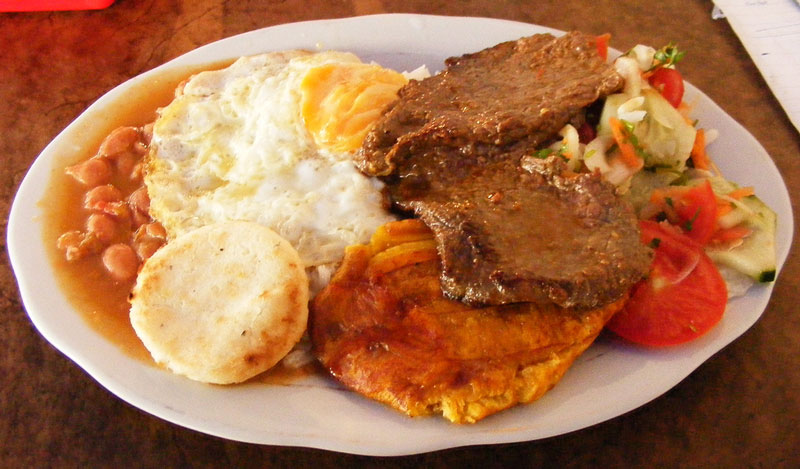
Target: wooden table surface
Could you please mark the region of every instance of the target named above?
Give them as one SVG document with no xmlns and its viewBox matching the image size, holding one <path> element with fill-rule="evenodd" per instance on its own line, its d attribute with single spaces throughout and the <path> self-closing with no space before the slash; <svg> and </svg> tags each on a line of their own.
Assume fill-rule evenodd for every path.
<svg viewBox="0 0 800 469">
<path fill-rule="evenodd" d="M 800 460 L 800 324 L 799 314 L 800 251 L 794 250 L 781 273 L 769 304 L 761 319 L 739 339 L 722 350 L 670 391 L 645 406 L 604 423 L 572 433 L 534 442 L 459 448 L 396 458 L 373 458 L 314 449 L 246 444 L 204 435 L 157 419 L 115 397 L 37 334 L 25 313 L 4 248 L 0 270 L 0 467 L 103 467 L 141 465 L 147 467 L 306 467 L 371 466 L 390 467 L 510 466 L 579 467 L 798 467 Z M 199 46 L 246 31 L 294 21 L 384 13 L 411 13 L 491 17 L 596 33 L 611 32 L 612 46 L 624 50 L 638 43 L 661 45 L 673 40 L 690 52 L 680 68 L 687 79 L 704 91 L 757 138 L 776 162 L 795 202 L 800 200 L 800 138 L 726 21 L 711 19 L 712 3 L 707 0 L 669 0 L 537 1 L 344 0 L 328 2 L 305 0 L 120 0 L 106 10 L 88 12 L 0 13 L 0 212 L 2 216 L 0 244 L 5 247 L 7 216 L 15 191 L 32 162 L 47 143 L 97 98 L 119 83 Z"/>
</svg>

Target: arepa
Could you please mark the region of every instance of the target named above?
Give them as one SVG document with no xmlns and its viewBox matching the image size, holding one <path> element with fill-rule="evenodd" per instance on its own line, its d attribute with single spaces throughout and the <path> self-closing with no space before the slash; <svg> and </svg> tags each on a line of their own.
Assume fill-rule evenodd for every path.
<svg viewBox="0 0 800 469">
<path fill-rule="evenodd" d="M 253 222 L 226 222 L 202 227 L 174 239 L 148 259 L 140 272 L 130 298 L 130 318 L 134 329 L 156 362 L 174 372 L 198 381 L 220 384 L 242 382 L 270 368 L 282 359 L 300 339 L 306 328 L 308 313 L 308 279 L 297 251 L 284 239 L 268 228 Z"/>
</svg>

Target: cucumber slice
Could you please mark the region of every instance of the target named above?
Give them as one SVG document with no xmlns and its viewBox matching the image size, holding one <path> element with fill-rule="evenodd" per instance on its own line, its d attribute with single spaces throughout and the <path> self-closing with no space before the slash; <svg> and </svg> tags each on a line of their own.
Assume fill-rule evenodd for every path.
<svg viewBox="0 0 800 469">
<path fill-rule="evenodd" d="M 744 221 L 754 232 L 744 239 L 742 244 L 731 249 L 721 246 L 711 246 L 706 248 L 706 252 L 715 263 L 726 266 L 742 273 L 761 283 L 774 281 L 776 274 L 776 260 L 775 237 L 777 218 L 775 213 L 755 195 L 742 199 L 742 203 L 752 210 L 753 214 Z"/>
</svg>

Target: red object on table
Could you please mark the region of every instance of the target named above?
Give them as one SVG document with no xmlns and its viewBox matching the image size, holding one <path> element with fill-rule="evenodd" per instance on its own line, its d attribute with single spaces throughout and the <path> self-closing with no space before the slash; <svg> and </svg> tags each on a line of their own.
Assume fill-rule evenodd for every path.
<svg viewBox="0 0 800 469">
<path fill-rule="evenodd" d="M 0 0 L 0 12 L 23 11 L 44 11 L 67 10 L 78 10 L 101 9 L 109 6 L 116 0 Z"/>
</svg>

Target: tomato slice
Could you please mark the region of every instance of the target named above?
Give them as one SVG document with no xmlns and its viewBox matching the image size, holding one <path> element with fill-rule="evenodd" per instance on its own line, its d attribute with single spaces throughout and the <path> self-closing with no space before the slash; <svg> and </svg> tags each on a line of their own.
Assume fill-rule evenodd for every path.
<svg viewBox="0 0 800 469">
<path fill-rule="evenodd" d="M 597 135 L 596 129 L 592 125 L 587 122 L 585 122 L 577 129 L 579 137 L 579 142 L 585 144 L 591 142 Z"/>
<path fill-rule="evenodd" d="M 717 229 L 717 200 L 710 183 L 707 179 L 704 183 L 693 187 L 670 187 L 654 190 L 650 202 L 660 207 L 666 215 L 669 222 L 679 227 L 689 238 L 702 245 L 708 244 Z"/>
<path fill-rule="evenodd" d="M 725 283 L 716 267 L 704 252 L 701 246 L 669 225 L 648 221 L 641 221 L 642 242 L 657 245 L 650 275 L 634 287 L 630 298 L 623 309 L 612 318 L 606 327 L 621 337 L 635 343 L 650 346 L 665 346 L 685 343 L 704 334 L 720 321 L 727 303 L 727 291 Z"/>
<path fill-rule="evenodd" d="M 657 68 L 648 79 L 650 85 L 657 89 L 660 93 L 673 107 L 678 108 L 681 103 L 684 92 L 684 83 L 681 75 L 676 69 L 668 68 Z"/>
</svg>

